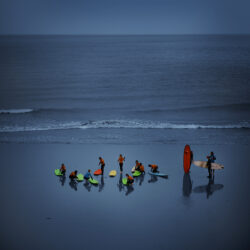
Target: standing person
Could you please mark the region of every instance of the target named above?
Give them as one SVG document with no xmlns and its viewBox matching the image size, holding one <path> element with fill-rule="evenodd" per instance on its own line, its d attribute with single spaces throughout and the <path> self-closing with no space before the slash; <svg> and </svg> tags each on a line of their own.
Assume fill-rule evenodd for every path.
<svg viewBox="0 0 250 250">
<path fill-rule="evenodd" d="M 102 157 L 99 157 L 99 165 L 101 165 L 102 174 L 103 176 L 104 172 L 105 163 Z"/>
<path fill-rule="evenodd" d="M 123 171 L 123 162 L 125 161 L 125 157 L 121 156 L 123 155 L 121 153 L 118 159 L 119 164 L 120 168 L 120 173 L 124 172 Z"/>
<path fill-rule="evenodd" d="M 72 172 L 71 173 L 69 176 L 70 179 L 72 180 L 76 178 L 77 178 L 77 170 L 76 170 Z"/>
<path fill-rule="evenodd" d="M 207 171 L 209 171 L 209 178 L 211 178 L 211 176 L 212 172 L 214 176 L 214 170 L 211 170 L 211 165 L 211 164 L 215 162 L 216 158 L 213 152 L 212 153 L 211 151 L 209 156 L 207 156 L 208 162 L 207 160 L 208 170 L 210 168 L 210 170 Z"/>
<path fill-rule="evenodd" d="M 63 162 L 61 165 L 60 171 L 64 176 L 66 172 L 66 168 Z"/>
</svg>

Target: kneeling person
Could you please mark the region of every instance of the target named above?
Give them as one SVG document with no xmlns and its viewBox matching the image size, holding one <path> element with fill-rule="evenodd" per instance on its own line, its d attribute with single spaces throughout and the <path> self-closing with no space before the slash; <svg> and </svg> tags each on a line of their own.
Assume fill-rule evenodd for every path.
<svg viewBox="0 0 250 250">
<path fill-rule="evenodd" d="M 154 164 L 150 164 L 147 166 L 151 167 L 151 172 L 155 173 L 158 172 L 158 165 Z"/>
<path fill-rule="evenodd" d="M 134 181 L 133 177 L 132 177 L 127 174 L 126 173 L 127 180 L 127 184 L 132 184 Z"/>
<path fill-rule="evenodd" d="M 84 179 L 87 180 L 91 179 L 89 178 L 93 179 L 92 175 L 91 174 L 91 170 L 89 169 L 87 173 L 84 175 Z"/>
</svg>

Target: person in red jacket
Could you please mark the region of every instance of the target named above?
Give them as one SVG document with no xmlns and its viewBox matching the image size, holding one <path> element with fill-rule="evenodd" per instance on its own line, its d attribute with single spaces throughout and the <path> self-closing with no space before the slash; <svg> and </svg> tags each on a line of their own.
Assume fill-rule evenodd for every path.
<svg viewBox="0 0 250 250">
<path fill-rule="evenodd" d="M 66 168 L 63 162 L 60 169 L 60 172 L 63 174 L 67 173 L 66 172 Z"/>
<path fill-rule="evenodd" d="M 71 173 L 69 176 L 70 179 L 72 180 L 76 178 L 77 178 L 77 170 L 76 170 L 72 172 Z"/>
<path fill-rule="evenodd" d="M 150 164 L 147 166 L 151 167 L 151 172 L 155 173 L 158 172 L 158 165 L 154 164 Z"/>
<path fill-rule="evenodd" d="M 125 161 L 125 157 L 121 156 L 123 155 L 121 153 L 118 159 L 119 164 L 120 168 L 120 173 L 124 172 L 123 171 L 123 162 Z"/>
<path fill-rule="evenodd" d="M 127 179 L 127 183 L 128 185 L 133 183 L 134 181 L 133 177 L 132 177 L 127 174 L 126 175 Z"/>
</svg>

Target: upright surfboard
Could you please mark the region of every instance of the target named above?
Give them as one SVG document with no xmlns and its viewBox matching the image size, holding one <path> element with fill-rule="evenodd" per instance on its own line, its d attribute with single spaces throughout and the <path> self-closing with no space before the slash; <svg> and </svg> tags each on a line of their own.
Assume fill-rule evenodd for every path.
<svg viewBox="0 0 250 250">
<path fill-rule="evenodd" d="M 186 145 L 184 149 L 184 153 L 183 162 L 184 171 L 185 173 L 189 173 L 190 168 L 191 164 L 191 150 L 189 145 Z"/>
<path fill-rule="evenodd" d="M 101 175 L 102 173 L 102 171 L 103 170 L 99 169 L 95 171 L 94 174 L 95 175 Z"/>
</svg>

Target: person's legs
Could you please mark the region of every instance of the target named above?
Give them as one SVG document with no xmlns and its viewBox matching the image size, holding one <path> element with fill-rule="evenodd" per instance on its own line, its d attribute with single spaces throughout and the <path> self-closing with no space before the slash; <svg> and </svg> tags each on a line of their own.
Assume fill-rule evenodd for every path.
<svg viewBox="0 0 250 250">
<path fill-rule="evenodd" d="M 104 168 L 105 164 L 103 164 L 102 166 L 101 164 L 102 176 L 104 173 Z"/>
<path fill-rule="evenodd" d="M 123 170 L 123 163 L 119 163 L 120 167 L 120 171 L 122 174 Z"/>
</svg>

